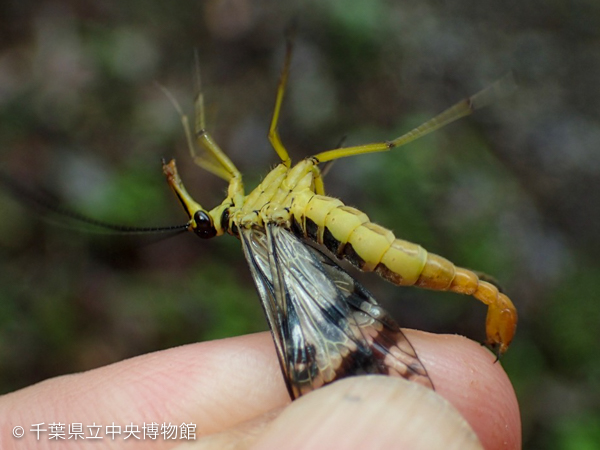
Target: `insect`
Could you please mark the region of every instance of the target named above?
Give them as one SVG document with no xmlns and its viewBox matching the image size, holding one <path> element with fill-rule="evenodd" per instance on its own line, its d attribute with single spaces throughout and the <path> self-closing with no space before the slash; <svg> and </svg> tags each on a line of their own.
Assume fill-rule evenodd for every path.
<svg viewBox="0 0 600 450">
<path fill-rule="evenodd" d="M 163 161 L 163 172 L 189 217 L 188 229 L 204 239 L 230 234 L 239 238 L 271 330 L 280 364 L 291 397 L 296 398 L 321 386 L 347 376 L 370 373 L 400 376 L 433 388 L 431 380 L 413 348 L 389 314 L 379 306 L 370 293 L 337 264 L 336 259 L 345 259 L 362 271 L 375 273 L 397 285 L 410 285 L 471 295 L 488 306 L 486 325 L 487 341 L 501 355 L 507 350 L 516 330 L 517 312 L 510 299 L 489 282 L 480 280 L 474 272 L 460 267 L 437 255 L 429 253 L 419 245 L 395 238 L 392 232 L 371 222 L 366 214 L 325 194 L 321 164 L 344 157 L 390 150 L 406 144 L 484 106 L 497 96 L 511 89 L 514 81 L 507 77 L 449 108 L 431 120 L 393 140 L 325 151 L 305 159 L 293 165 L 278 133 L 278 121 L 288 77 L 292 52 L 292 41 L 288 40 L 268 137 L 281 162 L 246 196 L 242 180 L 242 175 L 206 130 L 202 94 L 200 90 L 195 102 L 196 114 L 193 135 L 187 116 L 181 115 L 192 157 L 198 165 L 228 182 L 227 196 L 222 203 L 211 210 L 205 209 L 190 196 L 178 174 L 175 160 Z M 193 139 L 206 153 L 199 155 Z"/>
</svg>

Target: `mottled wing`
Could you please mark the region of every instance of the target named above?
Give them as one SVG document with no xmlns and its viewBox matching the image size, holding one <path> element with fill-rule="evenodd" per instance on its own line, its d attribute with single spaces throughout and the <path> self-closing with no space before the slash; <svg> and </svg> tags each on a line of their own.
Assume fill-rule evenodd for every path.
<svg viewBox="0 0 600 450">
<path fill-rule="evenodd" d="M 281 325 L 283 321 L 280 307 L 275 296 L 274 288 L 269 261 L 266 236 L 263 231 L 256 229 L 242 229 L 240 234 L 243 250 L 256 286 L 267 321 L 275 344 L 278 357 L 290 395 L 292 394 L 291 388 L 284 364 L 284 355 L 282 329 Z"/>
<path fill-rule="evenodd" d="M 342 364 L 342 353 L 355 349 L 358 357 L 370 358 L 370 350 L 361 342 L 359 330 L 349 328 L 353 322 L 346 324 L 349 308 L 335 285 L 319 267 L 319 263 L 296 237 L 285 231 L 291 237 L 285 250 L 273 238 L 271 230 L 278 227 L 267 227 L 269 237 L 262 229 L 242 229 L 240 234 L 245 255 L 256 284 L 273 337 L 281 366 L 291 397 L 295 398 L 336 379 L 335 368 Z"/>
<path fill-rule="evenodd" d="M 433 388 L 431 381 L 413 349 L 394 321 L 362 286 L 326 255 L 307 245 L 286 229 L 273 225 L 267 225 L 266 230 L 250 229 L 240 231 L 243 247 L 272 332 L 280 362 L 291 397 L 295 398 L 340 378 L 363 374 L 384 374 L 404 377 Z"/>
<path fill-rule="evenodd" d="M 370 346 L 375 358 L 384 363 L 386 372 L 380 372 L 393 376 L 398 376 L 434 389 L 433 384 L 411 343 L 401 330 L 399 325 L 387 311 L 380 306 L 370 292 L 328 256 L 317 249 L 311 248 L 314 254 L 320 261 L 325 271 L 343 293 L 352 313 L 354 319 L 362 331 Z"/>
</svg>

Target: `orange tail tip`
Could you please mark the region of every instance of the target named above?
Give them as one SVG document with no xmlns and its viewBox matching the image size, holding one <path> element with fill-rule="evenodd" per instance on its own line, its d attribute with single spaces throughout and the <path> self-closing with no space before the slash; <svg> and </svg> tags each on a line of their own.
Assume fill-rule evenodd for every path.
<svg viewBox="0 0 600 450">
<path fill-rule="evenodd" d="M 499 356 L 503 355 L 507 350 L 515 334 L 518 320 L 517 312 L 514 306 L 508 297 L 503 294 L 498 294 L 499 301 L 495 304 L 489 305 L 486 322 L 487 342 L 492 348 L 496 348 Z"/>
</svg>

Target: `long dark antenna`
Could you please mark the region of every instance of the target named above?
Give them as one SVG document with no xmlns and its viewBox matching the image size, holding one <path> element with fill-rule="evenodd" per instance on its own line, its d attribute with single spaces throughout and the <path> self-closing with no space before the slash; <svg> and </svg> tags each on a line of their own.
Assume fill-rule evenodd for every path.
<svg viewBox="0 0 600 450">
<path fill-rule="evenodd" d="M 144 227 L 140 227 L 121 225 L 106 222 L 92 218 L 57 203 L 55 199 L 43 191 L 26 186 L 12 177 L 4 173 L 0 172 L 0 184 L 4 185 L 15 197 L 28 203 L 33 207 L 40 207 L 48 212 L 72 219 L 78 222 L 107 230 L 119 234 L 151 234 L 167 232 L 176 232 L 188 230 L 188 223 L 168 226 Z"/>
</svg>

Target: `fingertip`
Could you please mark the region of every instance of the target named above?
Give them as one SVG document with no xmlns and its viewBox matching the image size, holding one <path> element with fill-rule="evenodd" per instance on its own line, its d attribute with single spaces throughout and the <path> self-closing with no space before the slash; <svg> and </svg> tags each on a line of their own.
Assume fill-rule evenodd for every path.
<svg viewBox="0 0 600 450">
<path fill-rule="evenodd" d="M 518 402 L 512 385 L 500 362 L 496 362 L 496 357 L 484 347 L 473 341 L 459 335 L 438 335 L 412 330 L 405 331 L 431 377 L 437 392 L 450 401 L 472 426 L 486 449 L 492 450 L 497 448 L 516 449 L 521 448 L 521 423 Z"/>
<path fill-rule="evenodd" d="M 140 356 L 81 373 L 54 378 L 3 396 L 0 402 L 0 428 L 14 422 L 47 423 L 49 419 L 64 423 L 140 423 L 149 422 L 195 423 L 197 435 L 216 433 L 249 420 L 287 403 L 289 399 L 280 371 L 272 341 L 268 333 L 258 334 L 183 346 Z"/>
<path fill-rule="evenodd" d="M 391 448 L 431 449 L 436 448 L 470 450 L 483 449 L 475 433 L 464 419 L 449 402 L 434 392 L 417 384 L 402 379 L 379 376 L 362 376 L 342 380 L 306 395 L 291 404 L 266 429 L 253 448 L 337 448 L 342 449 Z"/>
</svg>

